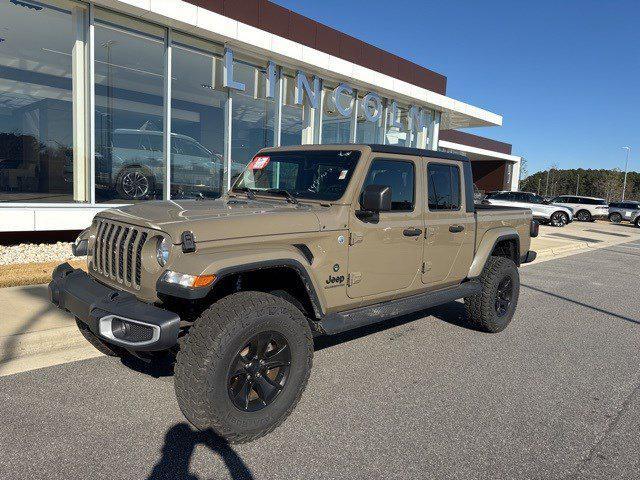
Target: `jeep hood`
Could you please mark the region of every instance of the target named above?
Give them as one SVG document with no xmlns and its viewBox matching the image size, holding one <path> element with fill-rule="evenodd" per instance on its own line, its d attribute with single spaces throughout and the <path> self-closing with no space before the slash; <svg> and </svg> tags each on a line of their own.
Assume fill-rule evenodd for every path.
<svg viewBox="0 0 640 480">
<path fill-rule="evenodd" d="M 174 243 L 179 243 L 183 231 L 190 231 L 194 233 L 197 242 L 271 235 L 315 232 L 320 230 L 320 222 L 314 210 L 323 207 L 306 204 L 293 205 L 281 200 L 251 200 L 222 198 L 214 200 L 155 201 L 106 210 L 96 216 L 99 217 L 162 231 L 170 235 Z"/>
</svg>

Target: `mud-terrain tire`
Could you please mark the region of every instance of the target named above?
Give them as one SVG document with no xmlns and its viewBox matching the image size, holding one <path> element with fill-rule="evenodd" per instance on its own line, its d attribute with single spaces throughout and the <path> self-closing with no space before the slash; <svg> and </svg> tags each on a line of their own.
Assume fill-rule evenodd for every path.
<svg viewBox="0 0 640 480">
<path fill-rule="evenodd" d="M 76 323 L 81 333 L 86 340 L 94 347 L 100 352 L 105 355 L 115 357 L 121 357 L 126 351 L 116 346 L 113 346 L 102 340 L 93 333 L 89 329 L 84 323 L 77 319 L 76 318 Z"/>
<path fill-rule="evenodd" d="M 205 432 L 212 432 L 232 443 L 246 443 L 266 435 L 278 427 L 293 410 L 299 401 L 309 379 L 313 355 L 313 340 L 309 322 L 299 309 L 288 301 L 268 293 L 249 291 L 233 294 L 220 300 L 203 312 L 192 327 L 177 356 L 174 383 L 178 403 L 185 417 L 197 428 Z M 288 348 L 290 362 L 270 370 L 256 370 L 256 356 L 270 364 L 269 347 L 276 357 Z M 276 368 L 277 375 L 270 385 L 279 384 L 275 394 L 269 396 L 268 402 L 263 400 L 265 383 Z M 237 407 L 238 398 L 248 390 L 247 398 L 256 397 Z M 261 347 L 261 339 L 278 338 Z"/>
<path fill-rule="evenodd" d="M 482 331 L 490 333 L 497 333 L 503 331 L 509 324 L 515 312 L 519 296 L 520 284 L 517 266 L 511 259 L 492 256 L 488 260 L 480 277 L 482 288 L 481 293 L 465 298 L 465 302 L 468 318 L 475 327 Z M 505 289 L 510 290 L 508 297 L 508 305 L 505 304 L 506 296 Z"/>
</svg>

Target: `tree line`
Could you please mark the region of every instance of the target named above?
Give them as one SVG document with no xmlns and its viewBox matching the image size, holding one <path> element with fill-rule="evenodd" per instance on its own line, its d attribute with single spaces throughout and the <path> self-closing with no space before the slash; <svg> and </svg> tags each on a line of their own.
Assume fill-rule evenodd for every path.
<svg viewBox="0 0 640 480">
<path fill-rule="evenodd" d="M 609 170 L 603 169 L 569 169 L 565 170 L 552 167 L 550 170 L 534 173 L 520 181 L 520 191 L 534 192 L 544 196 L 575 195 L 605 198 L 608 202 L 621 200 L 623 188 L 624 173 L 618 169 Z M 640 172 L 628 172 L 625 199 L 630 200 L 640 200 Z"/>
</svg>

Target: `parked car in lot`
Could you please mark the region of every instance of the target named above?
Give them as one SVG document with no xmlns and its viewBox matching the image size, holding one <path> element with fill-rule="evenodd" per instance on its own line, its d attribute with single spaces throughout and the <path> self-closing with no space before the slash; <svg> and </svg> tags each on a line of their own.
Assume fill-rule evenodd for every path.
<svg viewBox="0 0 640 480">
<path fill-rule="evenodd" d="M 609 220 L 614 223 L 620 223 L 624 221 L 634 224 L 640 228 L 640 202 L 636 201 L 627 201 L 623 202 L 609 203 Z"/>
<path fill-rule="evenodd" d="M 335 334 L 464 298 L 470 323 L 479 331 L 502 332 L 514 317 L 520 290 L 518 266 L 535 260 L 535 252 L 530 251 L 531 237 L 539 234 L 530 210 L 475 204 L 470 161 L 461 155 L 386 145 L 309 146 L 262 149 L 224 197 L 216 200 L 145 202 L 100 212 L 75 243 L 74 254 L 88 256 L 87 272 L 64 263 L 56 269 L 49 287 L 51 302 L 74 315 L 82 334 L 99 350 L 112 356 L 134 354 L 152 359 L 153 352 L 177 351 L 174 380 L 178 404 L 189 421 L 202 431 L 215 433 L 231 442 L 249 442 L 274 430 L 295 409 L 309 378 L 312 363 L 314 334 Z"/>
<path fill-rule="evenodd" d="M 606 200 L 601 198 L 563 195 L 555 197 L 551 201 L 551 203 L 571 208 L 575 213 L 576 220 L 586 222 L 591 222 L 597 219 L 607 219 L 609 215 L 609 208 Z"/>
<path fill-rule="evenodd" d="M 101 143 L 105 145 L 96 151 L 96 182 L 99 187 L 115 191 L 122 200 L 143 200 L 151 198 L 162 197 L 161 187 L 165 176 L 165 164 L 163 152 L 163 132 L 143 129 L 117 129 L 112 132 L 100 132 Z M 223 163 L 222 155 L 211 151 L 190 136 L 171 133 L 171 178 L 172 190 L 176 190 L 176 197 L 211 196 L 215 197 L 220 195 L 222 189 Z M 232 178 L 243 172 L 245 166 L 232 162 Z"/>
<path fill-rule="evenodd" d="M 547 223 L 556 227 L 563 227 L 573 221 L 573 209 L 558 205 L 550 204 L 542 197 L 534 193 L 524 192 L 500 191 L 502 192 L 492 192 L 485 198 L 484 203 L 493 205 L 518 207 L 531 209 L 534 218 L 543 223 Z"/>
</svg>

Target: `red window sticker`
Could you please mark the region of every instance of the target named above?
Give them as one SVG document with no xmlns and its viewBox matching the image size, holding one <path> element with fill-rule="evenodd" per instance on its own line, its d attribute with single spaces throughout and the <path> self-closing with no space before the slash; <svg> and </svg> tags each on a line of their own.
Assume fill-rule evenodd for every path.
<svg viewBox="0 0 640 480">
<path fill-rule="evenodd" d="M 263 156 L 259 157 L 255 157 L 251 162 L 249 165 L 249 169 L 254 170 L 261 170 L 265 168 L 269 163 L 270 161 L 270 157 L 266 156 Z"/>
</svg>

